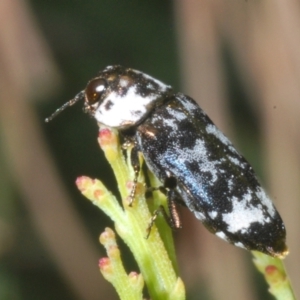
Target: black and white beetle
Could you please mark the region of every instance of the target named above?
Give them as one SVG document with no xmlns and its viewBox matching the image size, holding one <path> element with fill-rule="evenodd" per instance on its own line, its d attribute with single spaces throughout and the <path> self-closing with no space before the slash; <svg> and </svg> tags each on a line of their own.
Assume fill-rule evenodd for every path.
<svg viewBox="0 0 300 300">
<path fill-rule="evenodd" d="M 281 218 L 271 201 L 259 183 L 252 168 L 242 155 L 238 153 L 232 144 L 214 124 L 193 99 L 181 93 L 174 93 L 171 87 L 139 71 L 119 66 L 109 66 L 102 71 L 88 83 L 85 89 L 78 94 L 70 101 L 57 110 L 47 121 L 51 119 L 64 109 L 80 100 L 84 100 L 84 111 L 94 117 L 98 123 L 118 130 L 123 137 L 134 142 L 134 149 L 133 154 L 137 155 L 138 151 L 142 153 L 148 167 L 166 186 L 170 208 L 179 198 L 209 230 L 221 238 L 237 246 L 251 250 L 257 250 L 275 257 L 283 258 L 289 253 L 285 243 L 286 233 L 285 227 Z"/>
</svg>

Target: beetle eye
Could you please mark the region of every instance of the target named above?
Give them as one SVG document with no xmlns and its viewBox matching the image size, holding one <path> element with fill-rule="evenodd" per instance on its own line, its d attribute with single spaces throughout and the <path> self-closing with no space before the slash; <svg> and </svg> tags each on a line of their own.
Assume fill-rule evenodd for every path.
<svg viewBox="0 0 300 300">
<path fill-rule="evenodd" d="M 102 95 L 106 88 L 106 82 L 104 79 L 100 78 L 95 78 L 88 83 L 86 88 L 85 91 L 85 96 L 86 100 L 88 103 L 90 105 L 94 104 L 99 101 Z"/>
</svg>

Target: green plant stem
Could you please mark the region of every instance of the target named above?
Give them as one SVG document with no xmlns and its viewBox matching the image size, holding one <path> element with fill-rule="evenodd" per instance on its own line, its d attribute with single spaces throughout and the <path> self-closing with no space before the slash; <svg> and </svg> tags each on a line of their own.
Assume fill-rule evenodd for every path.
<svg viewBox="0 0 300 300">
<path fill-rule="evenodd" d="M 185 299 L 185 292 L 183 283 L 172 266 L 176 265 L 175 260 L 171 261 L 155 224 L 152 228 L 150 236 L 146 239 L 148 226 L 152 216 L 149 210 L 145 197 L 145 184 L 143 175 L 139 176 L 135 198 L 131 207 L 129 204 L 129 197 L 132 187 L 132 181 L 134 174 L 130 162 L 125 161 L 118 139 L 117 133 L 106 128 L 101 128 L 99 136 L 99 143 L 116 176 L 123 204 L 123 209 L 116 198 L 106 188 L 99 180 L 93 180 L 87 177 L 82 177 L 77 180 L 77 184 L 82 193 L 109 216 L 115 222 L 115 228 L 118 234 L 128 246 L 132 252 L 138 264 L 152 299 Z M 159 232 L 169 235 L 165 240 L 169 251 L 174 251 L 171 255 L 173 260 L 175 257 L 174 248 L 170 229 Z"/>
<path fill-rule="evenodd" d="M 282 260 L 278 258 L 273 258 L 269 256 L 262 253 L 255 251 L 251 251 L 254 257 L 253 261 L 258 270 L 263 274 L 269 286 L 269 291 L 276 299 L 281 300 L 294 300 L 296 299 L 290 282 L 285 270 L 284 265 Z"/>
<path fill-rule="evenodd" d="M 109 258 L 104 258 L 100 259 L 99 264 L 100 270 L 105 279 L 111 283 L 114 287 L 119 295 L 121 299 L 132 300 L 137 300 L 142 299 L 142 295 L 144 283 L 142 275 L 137 273 L 133 272 L 128 275 L 125 270 L 121 258 L 120 251 L 117 245 L 114 232 L 110 228 L 106 228 L 104 232 L 100 236 L 100 243 L 104 245 L 106 249 Z"/>
</svg>

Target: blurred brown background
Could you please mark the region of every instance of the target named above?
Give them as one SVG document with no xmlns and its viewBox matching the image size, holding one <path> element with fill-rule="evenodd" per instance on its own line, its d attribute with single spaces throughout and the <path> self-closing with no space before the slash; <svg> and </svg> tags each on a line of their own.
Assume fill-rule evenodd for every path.
<svg viewBox="0 0 300 300">
<path fill-rule="evenodd" d="M 97 146 L 97 127 L 94 121 L 82 113 L 80 104 L 67 110 L 48 125 L 43 119 L 82 89 L 90 78 L 107 65 L 120 64 L 142 70 L 192 96 L 232 140 L 251 163 L 272 197 L 286 224 L 290 254 L 285 260 L 296 294 L 300 295 L 300 241 L 299 236 L 300 220 L 300 162 L 299 116 L 300 108 L 300 3 L 294 0 L 237 1 L 205 0 L 144 1 L 136 0 L 127 1 L 95 0 L 78 1 L 2 0 L 0 4 L 0 250 L 0 299 L 117 299 L 115 292 L 99 273 L 97 263 L 99 258 L 106 254 L 98 242 L 98 236 L 105 226 L 112 225 L 106 217 L 79 194 L 74 183 L 77 176 L 86 175 L 102 179 L 114 191 L 114 182 L 108 166 Z M 181 274 L 188 290 L 188 299 L 272 299 L 262 278 L 253 268 L 251 254 L 227 244 L 207 232 L 188 210 L 182 208 L 184 229 L 175 234 Z M 128 250 L 124 247 L 124 254 L 129 270 L 137 270 Z"/>
</svg>

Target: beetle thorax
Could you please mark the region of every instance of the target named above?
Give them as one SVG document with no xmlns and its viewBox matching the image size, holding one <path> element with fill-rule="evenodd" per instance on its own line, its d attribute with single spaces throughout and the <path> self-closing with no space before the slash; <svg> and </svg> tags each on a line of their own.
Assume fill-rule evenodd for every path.
<svg viewBox="0 0 300 300">
<path fill-rule="evenodd" d="M 98 122 L 110 127 L 123 128 L 133 126 L 140 122 L 141 120 L 145 118 L 155 103 L 155 100 L 160 96 L 154 93 L 146 96 L 138 92 L 136 84 L 130 84 L 130 82 L 125 79 L 120 80 L 121 89 L 111 90 L 107 95 L 101 104 L 97 107 L 95 111 L 94 116 Z"/>
<path fill-rule="evenodd" d="M 99 76 L 89 83 L 86 89 L 86 110 L 100 123 L 113 128 L 122 129 L 126 129 L 135 126 L 145 119 L 166 92 L 170 91 L 170 87 L 155 79 L 147 75 L 135 70 L 121 68 L 118 66 L 105 69 Z M 87 98 L 89 85 L 93 85 L 96 93 L 101 93 L 99 100 L 92 103 Z M 101 85 L 94 84 L 98 79 Z M 102 82 L 104 82 L 102 87 Z"/>
</svg>

